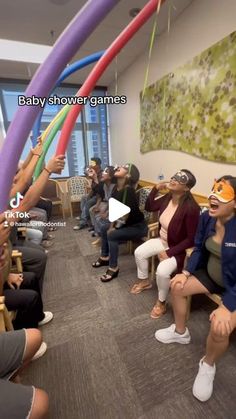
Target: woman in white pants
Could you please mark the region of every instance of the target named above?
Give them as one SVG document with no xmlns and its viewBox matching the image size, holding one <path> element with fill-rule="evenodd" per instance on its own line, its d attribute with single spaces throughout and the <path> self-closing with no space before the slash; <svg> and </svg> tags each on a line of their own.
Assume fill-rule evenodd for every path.
<svg viewBox="0 0 236 419">
<path fill-rule="evenodd" d="M 176 272 L 182 272 L 185 258 L 186 250 L 194 245 L 194 239 L 200 215 L 199 207 L 192 196 L 190 189 L 195 185 L 196 180 L 193 174 L 187 170 L 183 169 L 175 174 L 171 179 L 169 183 L 163 182 L 154 187 L 149 196 L 146 203 L 146 211 L 159 211 L 159 231 L 158 238 L 148 240 L 136 249 L 135 253 L 135 257 L 139 282 L 135 283 L 130 292 L 136 295 L 144 290 L 153 288 L 148 276 L 148 259 L 152 256 L 157 255 L 159 262 L 156 273 L 156 280 L 159 293 L 157 302 L 153 308 L 151 314 L 151 318 L 158 318 L 166 312 L 166 301 L 169 290 L 171 275 Z M 169 193 L 163 196 L 158 198 L 158 192 L 164 186 L 169 189 Z"/>
</svg>

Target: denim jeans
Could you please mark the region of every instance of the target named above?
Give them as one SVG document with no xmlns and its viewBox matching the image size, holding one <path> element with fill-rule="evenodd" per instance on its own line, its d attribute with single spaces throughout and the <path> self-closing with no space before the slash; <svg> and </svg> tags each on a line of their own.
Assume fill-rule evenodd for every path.
<svg viewBox="0 0 236 419">
<path fill-rule="evenodd" d="M 80 225 L 86 225 L 88 222 L 90 218 L 90 214 L 89 212 L 90 208 L 96 204 L 96 196 L 89 198 L 87 196 L 83 196 L 81 200 L 80 206 L 81 210 L 80 221 Z"/>
<path fill-rule="evenodd" d="M 117 267 L 118 262 L 119 244 L 126 241 L 131 240 L 137 240 L 142 238 L 146 236 L 148 229 L 145 221 L 142 221 L 133 225 L 121 227 L 120 229 L 115 229 L 108 233 L 109 225 L 104 225 L 101 230 L 101 236 L 102 240 L 101 249 L 101 256 L 104 257 L 109 256 L 109 267 L 113 268 Z"/>
<path fill-rule="evenodd" d="M 108 202 L 102 201 L 99 205 L 99 212 L 97 212 L 95 213 L 93 209 L 94 209 L 94 207 L 90 207 L 89 214 L 90 212 L 90 220 L 95 232 L 98 233 L 100 232 L 100 228 L 98 227 L 97 226 L 97 222 L 98 220 L 98 224 L 100 220 L 104 221 L 103 220 L 101 217 L 101 213 L 103 213 L 107 211 L 108 209 Z M 99 228 L 99 231 L 97 231 L 97 228 Z M 97 207 L 97 204 L 96 205 Z"/>
</svg>

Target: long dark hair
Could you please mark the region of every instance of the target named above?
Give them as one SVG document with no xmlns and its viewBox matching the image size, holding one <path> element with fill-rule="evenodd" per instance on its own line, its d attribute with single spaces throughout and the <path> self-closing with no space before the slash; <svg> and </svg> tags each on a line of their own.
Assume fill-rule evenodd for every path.
<svg viewBox="0 0 236 419">
<path fill-rule="evenodd" d="M 189 189 L 188 191 L 186 191 L 180 199 L 179 201 L 179 205 L 180 207 L 186 204 L 191 208 L 196 208 L 196 207 L 200 208 L 198 204 L 194 198 L 190 190 L 197 184 L 196 183 L 196 179 L 192 172 L 187 169 L 181 169 L 181 172 L 185 172 L 187 175 L 189 179 L 186 185 Z M 167 194 L 170 196 L 170 200 L 173 194 L 170 192 Z"/>
</svg>

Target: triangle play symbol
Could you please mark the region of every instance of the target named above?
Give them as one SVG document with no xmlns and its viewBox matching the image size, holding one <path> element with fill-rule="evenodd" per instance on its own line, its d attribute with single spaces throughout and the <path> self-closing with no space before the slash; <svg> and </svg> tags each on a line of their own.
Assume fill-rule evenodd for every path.
<svg viewBox="0 0 236 419">
<path fill-rule="evenodd" d="M 112 222 L 113 222 L 124 216 L 130 212 L 131 211 L 130 207 L 129 207 L 117 200 L 113 198 L 110 198 L 109 201 L 109 221 Z"/>
</svg>

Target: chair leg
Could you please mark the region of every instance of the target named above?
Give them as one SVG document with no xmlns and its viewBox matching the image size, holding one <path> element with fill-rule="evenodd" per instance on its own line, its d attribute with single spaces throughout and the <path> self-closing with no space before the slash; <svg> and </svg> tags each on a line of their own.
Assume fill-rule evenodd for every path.
<svg viewBox="0 0 236 419">
<path fill-rule="evenodd" d="M 70 215 L 72 219 L 73 217 L 73 206 L 71 202 L 70 203 Z"/>
<path fill-rule="evenodd" d="M 133 252 L 133 243 L 130 239 L 128 242 L 127 240 L 127 252 L 131 255 Z"/>
<path fill-rule="evenodd" d="M 155 277 L 155 256 L 152 256 L 151 259 L 151 280 L 154 281 Z"/>
<path fill-rule="evenodd" d="M 4 303 L 5 299 L 4 296 L 1 296 L 0 299 L 0 332 L 15 330 L 13 328 L 12 322 L 10 318 L 9 313 Z"/>
<path fill-rule="evenodd" d="M 16 260 L 16 264 L 18 273 L 22 273 L 23 271 L 22 261 L 21 257 L 17 257 Z"/>
<path fill-rule="evenodd" d="M 4 319 L 6 330 L 9 331 L 14 330 L 11 319 L 10 318 L 9 313 L 5 305 L 4 314 Z"/>
<path fill-rule="evenodd" d="M 187 307 L 186 320 L 189 320 L 190 315 L 191 307 L 192 296 L 188 296 L 186 297 L 187 299 Z"/>
<path fill-rule="evenodd" d="M 5 332 L 6 331 L 4 317 L 4 308 L 2 304 L 0 304 L 0 333 L 3 332 Z"/>
<path fill-rule="evenodd" d="M 65 218 L 65 216 L 63 203 L 59 205 L 61 205 L 61 210 L 63 218 L 64 220 Z"/>
</svg>

